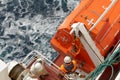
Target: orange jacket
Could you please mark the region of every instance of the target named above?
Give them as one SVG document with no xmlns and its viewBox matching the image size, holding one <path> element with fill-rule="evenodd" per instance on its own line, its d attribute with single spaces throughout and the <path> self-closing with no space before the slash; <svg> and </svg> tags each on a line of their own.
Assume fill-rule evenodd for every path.
<svg viewBox="0 0 120 80">
<path fill-rule="evenodd" d="M 60 70 L 61 70 L 66 73 L 71 73 L 75 71 L 77 67 L 77 64 L 75 60 L 72 60 L 72 62 L 68 64 L 63 64 L 60 66 Z"/>
</svg>

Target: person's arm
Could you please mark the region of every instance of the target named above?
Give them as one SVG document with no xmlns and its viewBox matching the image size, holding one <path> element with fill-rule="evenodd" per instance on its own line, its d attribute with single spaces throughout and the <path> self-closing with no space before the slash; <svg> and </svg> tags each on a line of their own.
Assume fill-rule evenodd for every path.
<svg viewBox="0 0 120 80">
<path fill-rule="evenodd" d="M 72 61 L 74 65 L 74 68 L 72 70 L 73 73 L 77 68 L 77 62 L 74 60 Z"/>
<path fill-rule="evenodd" d="M 67 72 L 64 67 L 64 65 L 61 65 L 60 68 L 61 71 L 65 73 Z"/>
<path fill-rule="evenodd" d="M 58 78 L 61 79 L 62 79 L 67 71 L 65 70 L 64 65 L 61 65 L 60 68 L 60 73 L 58 74 Z"/>
</svg>

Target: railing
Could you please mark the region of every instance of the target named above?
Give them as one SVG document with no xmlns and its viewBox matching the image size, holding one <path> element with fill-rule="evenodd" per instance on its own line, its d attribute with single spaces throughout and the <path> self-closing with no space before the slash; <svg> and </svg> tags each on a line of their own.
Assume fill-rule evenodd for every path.
<svg viewBox="0 0 120 80">
<path fill-rule="evenodd" d="M 103 13 L 98 19 L 95 23 L 89 30 L 90 31 L 92 31 L 97 25 L 104 17 L 108 12 L 116 3 L 118 0 L 112 0 L 111 4 L 109 5 Z"/>
<path fill-rule="evenodd" d="M 40 53 L 41 53 L 35 50 L 29 53 L 23 60 L 22 63 L 24 63 L 27 66 L 27 68 L 31 65 L 31 63 L 33 63 L 36 57 L 40 57 L 41 59 L 45 60 L 49 67 L 50 66 L 51 68 L 49 68 L 52 71 L 57 74 L 59 73 L 64 74 L 64 77 L 66 80 L 71 80 L 71 78 L 68 75 L 63 73 L 62 71 L 60 71 L 60 67 L 58 66 L 53 62 Z M 52 68 L 52 69 L 51 68 Z M 73 79 L 72 80 L 73 80 Z"/>
</svg>

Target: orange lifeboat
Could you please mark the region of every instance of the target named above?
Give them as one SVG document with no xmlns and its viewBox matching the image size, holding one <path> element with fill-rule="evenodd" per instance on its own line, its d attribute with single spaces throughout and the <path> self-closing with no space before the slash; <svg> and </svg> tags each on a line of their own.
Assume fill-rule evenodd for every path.
<svg viewBox="0 0 120 80">
<path fill-rule="evenodd" d="M 62 55 L 70 55 L 75 59 L 77 60 L 79 65 L 80 65 L 80 69 L 88 73 L 95 69 L 100 63 L 102 63 L 108 54 L 108 53 L 112 51 L 112 50 L 116 44 L 120 39 L 120 0 L 82 0 L 81 2 L 71 13 L 59 27 L 56 33 L 51 40 L 51 44 L 54 49 Z M 76 36 L 74 31 L 70 34 L 72 27 L 70 27 L 76 23 L 83 23 L 84 26 L 82 27 L 87 31 L 78 31 L 79 36 Z M 85 41 L 82 41 L 82 37 L 83 39 Z M 81 27 L 79 26 L 79 28 L 83 28 Z M 93 56 L 96 55 L 95 57 Z M 84 38 L 85 36 L 85 40 Z M 98 59 L 98 63 L 97 61 Z M 85 32 L 87 33 L 84 33 Z"/>
</svg>

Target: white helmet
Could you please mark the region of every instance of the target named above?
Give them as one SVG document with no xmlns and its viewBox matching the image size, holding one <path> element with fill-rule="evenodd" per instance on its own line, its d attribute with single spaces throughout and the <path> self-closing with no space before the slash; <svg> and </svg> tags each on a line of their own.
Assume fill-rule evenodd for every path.
<svg viewBox="0 0 120 80">
<path fill-rule="evenodd" d="M 42 70 L 43 69 L 42 64 L 37 62 L 38 63 L 33 64 L 30 69 L 30 73 L 31 72 L 34 74 L 37 72 Z"/>
<path fill-rule="evenodd" d="M 65 64 L 66 63 L 70 63 L 72 61 L 70 56 L 66 56 L 64 59 Z"/>
</svg>

